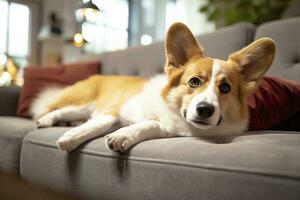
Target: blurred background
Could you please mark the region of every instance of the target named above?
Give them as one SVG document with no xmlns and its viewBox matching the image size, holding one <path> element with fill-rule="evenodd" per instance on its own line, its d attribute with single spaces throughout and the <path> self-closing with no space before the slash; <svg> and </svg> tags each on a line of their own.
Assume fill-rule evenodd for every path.
<svg viewBox="0 0 300 200">
<path fill-rule="evenodd" d="M 84 55 L 95 54 L 122 49 L 137 45 L 146 45 L 163 40 L 166 31 L 173 22 L 180 21 L 188 25 L 195 35 L 211 32 L 221 27 L 240 22 L 245 21 L 258 25 L 264 22 L 282 18 L 287 18 L 300 15 L 300 0 L 192 0 L 68 0 L 0 0 L 0 85 L 18 77 L 22 77 L 22 69 L 28 65 L 39 65 L 50 66 L 61 63 L 76 62 Z M 18 84 L 22 84 L 21 78 Z"/>
</svg>

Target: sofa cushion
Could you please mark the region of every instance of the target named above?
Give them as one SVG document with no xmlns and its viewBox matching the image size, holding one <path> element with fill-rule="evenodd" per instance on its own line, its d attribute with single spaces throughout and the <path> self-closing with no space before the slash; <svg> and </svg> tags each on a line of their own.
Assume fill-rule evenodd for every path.
<svg viewBox="0 0 300 200">
<path fill-rule="evenodd" d="M 17 86 L 13 86 L 9 87 L 0 87 L 0 116 L 16 116 L 17 112 L 17 107 L 19 96 L 20 90 L 21 88 Z"/>
<path fill-rule="evenodd" d="M 295 82 L 280 78 L 276 77 L 263 77 L 257 90 L 250 94 L 247 99 L 247 104 L 249 108 L 249 114 L 250 118 L 248 128 L 248 130 L 264 130 L 268 129 L 279 130 L 287 130 L 300 131 L 300 125 L 299 127 L 300 120 L 296 117 L 296 113 L 300 113 L 300 84 Z M 286 127 L 283 125 L 286 124 Z M 282 124 L 279 126 L 277 125 Z"/>
<path fill-rule="evenodd" d="M 266 37 L 270 37 L 274 39 L 276 43 L 276 53 L 274 61 L 272 66 L 268 72 L 269 75 L 278 76 L 286 78 L 292 80 L 300 82 L 300 17 L 298 17 L 289 19 L 270 22 L 264 24 L 260 26 L 257 30 L 255 38 Z"/>
<path fill-rule="evenodd" d="M 26 119 L 14 117 L 0 117 L 0 170 L 17 173 L 19 172 L 20 154 L 23 139 L 25 135 L 34 129 L 34 125 L 33 121 Z"/>
<path fill-rule="evenodd" d="M 105 58 L 102 63 L 102 73 L 105 74 L 128 75 L 132 75 L 137 76 L 137 75 L 146 77 L 151 76 L 158 73 L 162 73 L 164 71 L 163 66 L 164 68 L 165 57 L 164 53 L 163 42 L 158 42 L 148 46 L 139 46 L 131 47 L 125 50 L 121 50 L 107 53 Z"/>
<path fill-rule="evenodd" d="M 244 23 L 239 23 L 219 29 L 212 33 L 203 34 L 198 36 L 197 38 L 200 43 L 204 48 L 204 53 L 208 56 L 226 60 L 230 54 L 241 49 L 252 42 L 254 37 L 255 31 L 255 26 L 249 23 L 242 22 Z"/>
<path fill-rule="evenodd" d="M 295 132 L 278 132 L 274 131 L 256 132 L 248 132 L 252 135 L 241 136 L 234 138 L 230 141 L 226 139 L 202 139 L 194 137 L 160 139 L 147 141 L 140 143 L 124 154 L 118 154 L 107 149 L 103 138 L 96 139 L 83 145 L 78 149 L 70 153 L 61 151 L 56 148 L 55 141 L 69 128 L 49 128 L 34 131 L 25 137 L 21 155 L 21 173 L 24 178 L 49 187 L 53 189 L 76 194 L 85 199 L 206 199 L 221 199 L 225 200 L 240 199 L 255 199 L 259 200 L 266 199 L 278 200 L 284 199 L 295 200 L 300 198 L 300 163 L 299 159 L 300 149 L 300 134 Z"/>
</svg>

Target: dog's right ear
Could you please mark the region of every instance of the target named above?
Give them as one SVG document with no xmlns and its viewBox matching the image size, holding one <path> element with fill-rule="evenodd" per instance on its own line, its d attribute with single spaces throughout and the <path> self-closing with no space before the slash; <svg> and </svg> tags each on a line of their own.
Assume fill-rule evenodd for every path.
<svg viewBox="0 0 300 200">
<path fill-rule="evenodd" d="M 198 43 L 196 39 L 193 35 L 192 33 L 187 26 L 182 23 L 178 22 L 172 25 L 169 29 L 166 36 L 165 46 L 166 64 L 166 72 L 170 71 L 170 68 L 179 68 L 185 64 L 192 58 L 195 56 L 202 56 L 203 54 L 203 49 Z"/>
<path fill-rule="evenodd" d="M 270 67 L 273 61 L 275 54 L 276 47 L 274 41 L 270 38 L 262 38 L 253 42 L 249 45 L 238 51 L 234 53 L 229 56 L 229 60 L 230 60 L 238 64 L 237 68 L 240 72 L 246 84 L 252 90 L 257 87 L 260 79 L 266 72 Z"/>
</svg>

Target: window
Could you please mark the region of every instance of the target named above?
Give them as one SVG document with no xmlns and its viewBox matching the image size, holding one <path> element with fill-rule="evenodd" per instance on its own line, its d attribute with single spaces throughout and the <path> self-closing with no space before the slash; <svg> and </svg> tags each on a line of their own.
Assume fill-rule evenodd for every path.
<svg viewBox="0 0 300 200">
<path fill-rule="evenodd" d="M 166 5 L 165 26 L 166 31 L 170 26 L 172 24 L 177 21 L 183 22 L 184 23 L 191 29 L 194 34 L 200 34 L 208 32 L 215 30 L 215 27 L 213 23 L 207 21 L 206 16 L 202 13 L 198 12 L 201 5 L 205 4 L 206 1 L 202 0 L 203 1 L 197 0 L 188 0 L 190 1 L 182 0 L 167 0 Z"/>
<path fill-rule="evenodd" d="M 89 53 L 97 53 L 105 51 L 110 51 L 118 49 L 125 49 L 128 45 L 128 18 L 129 14 L 128 9 L 128 0 L 93 0 L 93 3 L 97 5 L 100 9 L 100 15 L 96 16 L 87 17 L 87 19 L 81 26 L 83 38 L 89 42 L 84 48 L 85 51 Z"/>
<path fill-rule="evenodd" d="M 30 9 L 28 5 L 23 4 L 12 1 L 0 0 L 0 27 L 1 25 L 0 34 L 0 65 L 4 65 L 9 57 L 13 59 L 13 60 L 18 66 L 23 67 L 27 64 L 30 56 L 30 34 Z"/>
</svg>

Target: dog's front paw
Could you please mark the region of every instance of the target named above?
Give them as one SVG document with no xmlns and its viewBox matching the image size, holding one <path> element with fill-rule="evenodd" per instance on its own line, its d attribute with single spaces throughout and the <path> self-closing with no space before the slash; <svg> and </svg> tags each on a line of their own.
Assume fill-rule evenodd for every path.
<svg viewBox="0 0 300 200">
<path fill-rule="evenodd" d="M 75 136 L 64 135 L 60 137 L 56 142 L 57 147 L 62 150 L 70 152 L 71 151 L 75 149 L 78 145 L 78 143 L 74 137 Z"/>
<path fill-rule="evenodd" d="M 123 152 L 127 151 L 130 147 L 134 145 L 134 140 L 132 137 L 125 134 L 115 132 L 105 136 L 107 147 L 112 150 L 116 152 Z"/>
<path fill-rule="evenodd" d="M 36 124 L 37 128 L 42 128 L 51 127 L 53 124 L 53 118 L 48 116 L 45 116 L 41 118 L 36 121 Z"/>
</svg>

